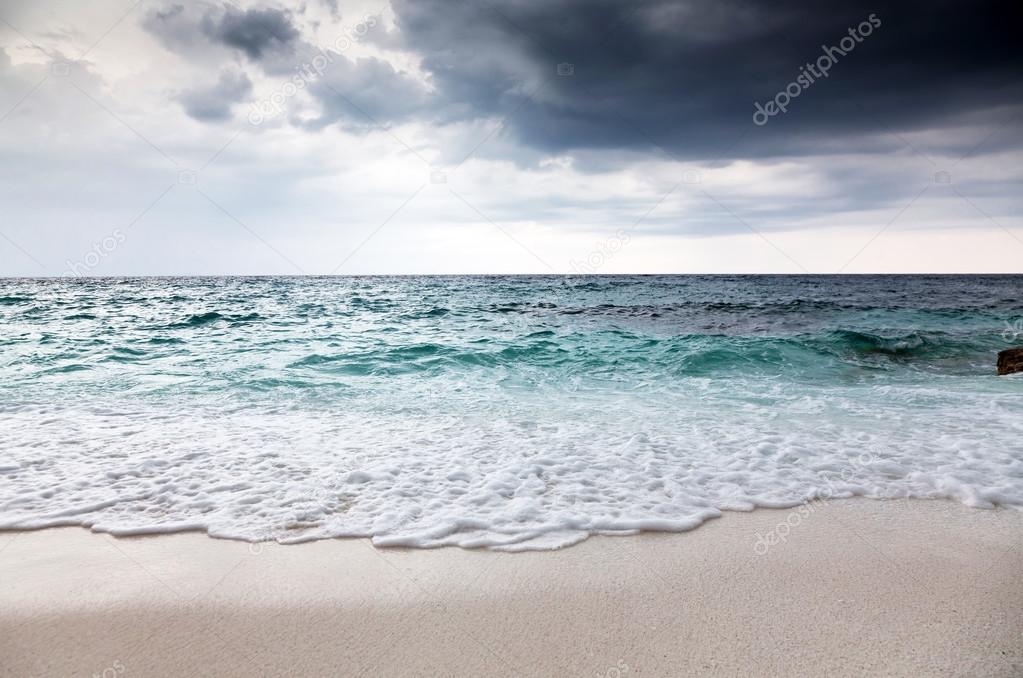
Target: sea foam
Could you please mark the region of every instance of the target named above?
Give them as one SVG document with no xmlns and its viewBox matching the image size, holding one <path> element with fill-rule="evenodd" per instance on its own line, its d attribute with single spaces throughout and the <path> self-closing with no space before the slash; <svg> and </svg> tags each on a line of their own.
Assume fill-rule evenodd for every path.
<svg viewBox="0 0 1023 678">
<path fill-rule="evenodd" d="M 219 537 L 291 543 L 333 537 L 370 537 L 377 546 L 457 546 L 509 550 L 559 548 L 597 534 L 690 530 L 726 511 L 781 508 L 851 496 L 949 498 L 976 507 L 1023 506 L 1023 379 L 994 376 L 991 360 L 1014 309 L 1018 278 L 808 279 L 585 278 L 570 287 L 550 278 L 158 280 L 89 282 L 21 281 L 0 292 L 5 337 L 0 343 L 0 529 L 79 525 L 121 536 L 198 529 Z"/>
<path fill-rule="evenodd" d="M 202 411 L 181 407 L 176 411 L 127 407 L 116 414 L 83 407 L 32 406 L 3 411 L 6 440 L 17 461 L 0 464 L 4 500 L 0 505 L 0 528 L 24 528 L 76 524 L 119 535 L 201 528 L 218 537 L 289 542 L 340 536 L 372 537 L 377 545 L 556 548 L 598 533 L 629 533 L 639 530 L 687 531 L 725 510 L 790 507 L 809 500 L 852 496 L 950 498 L 972 506 L 1023 505 L 1020 410 L 986 394 L 944 393 L 922 401 L 916 391 L 889 389 L 866 402 L 860 393 L 836 388 L 800 393 L 770 387 L 759 393 L 746 383 L 741 398 L 730 392 L 739 385 L 702 383 L 640 396 L 585 394 L 559 402 L 537 397 L 499 398 L 492 393 L 462 402 L 428 397 L 409 383 L 404 406 L 387 410 L 378 402 L 338 409 Z M 751 405 L 750 398 L 773 401 Z"/>
</svg>

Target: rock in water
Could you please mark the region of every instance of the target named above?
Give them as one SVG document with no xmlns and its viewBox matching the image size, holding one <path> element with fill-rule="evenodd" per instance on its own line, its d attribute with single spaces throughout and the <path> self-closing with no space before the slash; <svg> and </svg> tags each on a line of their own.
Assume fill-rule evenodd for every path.
<svg viewBox="0 0 1023 678">
<path fill-rule="evenodd" d="M 1023 347 L 1014 348 L 1005 350 L 998 353 L 997 366 L 997 371 L 999 375 L 1011 374 L 1017 372 L 1023 372 Z"/>
</svg>

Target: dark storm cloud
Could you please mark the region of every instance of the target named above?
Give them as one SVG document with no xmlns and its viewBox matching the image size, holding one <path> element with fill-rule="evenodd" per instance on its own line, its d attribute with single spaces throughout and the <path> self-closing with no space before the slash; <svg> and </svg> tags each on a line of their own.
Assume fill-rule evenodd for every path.
<svg viewBox="0 0 1023 678">
<path fill-rule="evenodd" d="M 430 99 L 422 82 L 395 68 L 387 61 L 373 57 L 349 58 L 342 54 L 349 44 L 376 30 L 383 33 L 378 17 L 366 15 L 356 25 L 338 28 L 338 40 L 320 47 L 304 39 L 291 14 L 285 10 L 267 9 L 240 11 L 228 5 L 197 4 L 186 8 L 180 4 L 151 11 L 143 21 L 144 27 L 172 50 L 204 65 L 216 64 L 224 59 L 222 47 L 243 54 L 266 74 L 293 82 L 297 76 L 322 105 L 321 116 L 295 123 L 310 129 L 318 129 L 336 123 L 347 129 L 365 131 L 381 123 L 403 122 L 417 115 L 431 117 L 433 109 L 442 103 L 439 98 Z M 252 83 L 243 75 L 239 78 L 223 78 L 217 87 L 196 89 L 180 94 L 178 99 L 190 116 L 198 120 L 217 121 L 231 117 L 230 106 L 249 94 Z M 333 11 L 337 3 L 327 3 Z"/>
<path fill-rule="evenodd" d="M 217 82 L 211 86 L 192 89 L 181 93 L 178 99 L 189 116 L 200 121 L 209 122 L 224 121 L 232 116 L 231 106 L 244 100 L 252 93 L 252 83 L 243 72 L 224 71 L 220 76 Z"/>
<path fill-rule="evenodd" d="M 257 61 L 264 57 L 268 52 L 286 50 L 299 38 L 299 32 L 294 26 L 288 13 L 277 9 L 250 9 L 243 12 L 229 6 L 224 13 L 218 17 L 207 14 L 202 21 L 202 29 L 209 37 L 226 45 L 241 50 L 252 60 Z"/>
<path fill-rule="evenodd" d="M 300 33 L 294 24 L 290 12 L 273 8 L 241 10 L 229 5 L 197 3 L 187 7 L 181 4 L 152 10 L 143 19 L 142 26 L 169 48 L 192 58 L 202 58 L 205 47 L 220 46 L 240 51 L 253 61 L 265 61 L 269 58 L 292 54 L 296 45 L 300 40 Z"/>
<path fill-rule="evenodd" d="M 321 101 L 322 109 L 320 117 L 305 124 L 308 128 L 317 129 L 336 122 L 344 128 L 367 130 L 380 124 L 406 121 L 427 110 L 433 105 L 424 86 L 409 75 L 397 70 L 388 62 L 374 58 L 362 58 L 351 60 L 341 57 L 334 60 L 321 77 L 310 80 L 309 91 Z"/>
<path fill-rule="evenodd" d="M 755 4 L 733 0 L 652 0 L 637 3 L 614 0 L 522 0 L 495 2 L 453 2 L 449 0 L 392 0 L 403 48 L 420 56 L 434 92 L 422 105 L 419 115 L 441 122 L 490 116 L 504 117 L 519 141 L 543 151 L 613 148 L 649 149 L 659 146 L 676 157 L 697 158 L 829 153 L 853 150 L 864 136 L 953 125 L 968 116 L 1023 102 L 1018 76 L 1023 70 L 1023 56 L 1017 34 L 1021 16 L 1020 3 L 951 1 L 858 3 L 846 1 L 815 3 L 787 1 Z M 819 76 L 792 97 L 786 113 L 769 116 L 763 126 L 753 124 L 754 105 L 772 100 L 823 55 L 822 46 L 837 47 L 855 45 L 844 56 L 835 52 L 827 77 Z M 320 90 L 327 114 L 344 115 L 346 109 L 325 90 Z M 398 95 L 390 100 L 397 120 L 409 116 L 409 102 Z M 363 94 L 355 87 L 344 94 L 358 104 Z M 572 64 L 571 75 L 558 75 L 558 63 Z M 376 114 L 387 119 L 387 101 L 377 103 Z M 420 103 L 420 92 L 412 90 L 409 98 Z"/>
<path fill-rule="evenodd" d="M 542 153 L 605 151 L 659 152 L 680 160 L 699 160 L 892 151 L 911 132 L 961 126 L 1002 127 L 998 144 L 1023 144 L 1022 123 L 1006 124 L 1023 104 L 1023 50 L 1016 34 L 1023 17 L 1020 2 L 955 0 L 809 3 L 792 0 L 755 3 L 739 0 L 392 0 L 395 29 L 376 26 L 360 37 L 382 49 L 403 51 L 416 57 L 427 84 L 381 59 L 338 56 L 308 86 L 321 108 L 319 118 L 301 123 L 317 129 L 335 123 L 350 129 L 413 120 L 440 124 L 485 118 L 504 119 L 504 133 L 521 146 Z M 168 46 L 188 56 L 226 47 L 250 59 L 269 75 L 284 77 L 322 51 L 302 33 L 292 13 L 274 8 L 239 10 L 229 5 L 198 4 L 151 11 L 144 25 Z M 932 140 L 949 153 L 965 152 L 971 143 L 951 134 L 948 139 Z M 759 125 L 753 122 L 759 104 L 775 115 L 759 114 Z M 788 111 L 771 110 L 776 101 Z"/>
</svg>

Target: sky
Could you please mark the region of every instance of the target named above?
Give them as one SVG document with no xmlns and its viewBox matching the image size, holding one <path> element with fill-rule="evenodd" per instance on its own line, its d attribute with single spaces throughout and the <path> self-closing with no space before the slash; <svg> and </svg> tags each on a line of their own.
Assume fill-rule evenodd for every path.
<svg viewBox="0 0 1023 678">
<path fill-rule="evenodd" d="M 1023 272 L 1023 42 L 1017 36 L 1023 13 L 1019 2 L 754 2 L 739 0 L 312 0 L 285 3 L 132 0 L 0 0 L 0 276 L 504 273 L 734 273 Z"/>
</svg>

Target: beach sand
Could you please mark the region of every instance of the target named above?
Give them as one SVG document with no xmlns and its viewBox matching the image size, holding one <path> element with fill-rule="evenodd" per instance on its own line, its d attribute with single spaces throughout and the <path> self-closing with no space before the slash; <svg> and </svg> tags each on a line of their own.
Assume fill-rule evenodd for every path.
<svg viewBox="0 0 1023 678">
<path fill-rule="evenodd" d="M 120 539 L 75 528 L 0 533 L 0 671 L 3 676 L 255 676 L 259 675 L 356 676 L 569 676 L 788 675 L 1023 676 L 1023 512 L 1010 509 L 975 510 L 948 501 L 874 501 L 855 498 L 795 509 L 730 513 L 688 533 L 594 538 L 562 551 L 510 554 L 449 548 L 433 550 L 374 549 L 368 540 L 334 540 L 288 546 L 213 540 L 200 532 Z"/>
</svg>

